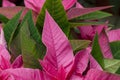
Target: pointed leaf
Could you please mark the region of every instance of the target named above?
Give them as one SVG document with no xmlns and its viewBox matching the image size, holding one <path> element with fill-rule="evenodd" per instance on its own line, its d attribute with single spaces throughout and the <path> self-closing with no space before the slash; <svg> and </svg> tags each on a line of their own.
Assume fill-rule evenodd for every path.
<svg viewBox="0 0 120 80">
<path fill-rule="evenodd" d="M 2 5 L 2 7 L 12 7 L 17 6 L 15 4 L 8 0 L 3 0 Z"/>
<path fill-rule="evenodd" d="M 39 51 L 40 56 L 41 54 L 40 58 L 42 59 L 44 57 L 46 50 L 46 49 L 42 42 L 41 37 L 41 36 L 38 31 L 36 27 L 36 25 L 35 27 L 33 21 L 32 16 L 32 12 L 30 11 L 25 15 L 28 15 L 28 18 L 27 19 L 30 32 L 30 36 L 34 39 L 37 44 L 37 46 L 38 46 L 40 50 Z"/>
<path fill-rule="evenodd" d="M 97 11 L 87 14 L 84 15 L 77 18 L 74 19 L 81 20 L 92 20 L 99 19 L 107 17 L 112 16 L 112 14 L 101 11 Z"/>
<path fill-rule="evenodd" d="M 5 46 L 3 47 L 7 47 L 6 41 L 4 36 L 4 32 L 2 26 L 0 24 L 0 45 Z"/>
<path fill-rule="evenodd" d="M 98 35 L 96 34 L 94 38 L 94 40 L 92 46 L 92 52 L 91 52 L 93 57 L 94 57 L 97 62 L 99 63 L 102 68 L 104 68 L 104 64 L 102 52 L 98 41 Z"/>
<path fill-rule="evenodd" d="M 114 41 L 116 42 L 111 42 L 110 45 L 110 47 L 112 51 L 113 57 L 116 59 L 120 59 L 120 41 Z"/>
<path fill-rule="evenodd" d="M 20 34 L 18 34 L 19 30 L 24 24 L 25 21 L 28 21 L 28 26 L 30 31 L 30 35 L 34 40 L 36 43 L 36 47 L 39 48 L 39 54 L 42 55 L 38 57 L 42 59 L 45 54 L 45 48 L 41 40 L 41 36 L 38 31 L 36 27 L 36 25 L 35 27 L 33 21 L 32 17 L 32 13 L 33 12 L 29 11 L 28 12 L 23 19 L 20 25 L 17 29 L 15 34 L 16 36 L 12 42 L 10 46 L 10 50 L 13 57 L 12 59 L 14 60 L 20 53 L 21 55 L 21 47 L 19 41 L 20 43 Z"/>
<path fill-rule="evenodd" d="M 90 62 L 89 66 L 90 64 L 90 69 L 94 69 L 103 70 L 101 66 L 99 64 L 94 58 L 91 54 L 90 57 Z"/>
<path fill-rule="evenodd" d="M 62 31 L 57 24 L 49 14 L 47 11 L 46 14 L 44 26 L 43 30 L 42 39 L 43 42 L 47 48 L 47 51 L 45 56 L 43 60 L 44 61 L 41 61 L 43 68 L 49 73 L 54 76 L 57 76 L 58 69 L 62 66 L 64 68 L 66 72 L 70 71 L 70 70 L 72 66 L 74 55 L 73 57 L 73 52 L 69 42 L 68 41 L 67 37 L 65 35 Z"/>
<path fill-rule="evenodd" d="M 0 21 L 4 23 L 6 23 L 10 20 L 8 18 L 1 14 L 0 15 Z"/>
<path fill-rule="evenodd" d="M 68 36 L 69 34 L 69 24 L 67 18 L 66 13 L 62 4 L 61 0 L 46 0 L 46 1 L 41 11 L 40 12 L 39 16 L 38 16 L 36 25 L 40 33 L 43 34 L 41 33 L 42 31 L 43 25 L 44 23 L 45 11 L 47 8 L 48 11 L 51 15 L 61 28 L 66 35 Z"/>
<path fill-rule="evenodd" d="M 0 63 L 1 69 L 5 69 L 10 68 L 10 59 L 11 57 L 5 46 L 1 45 L 0 46 Z"/>
<path fill-rule="evenodd" d="M 73 27 L 84 26 L 96 25 L 105 24 L 104 22 L 97 22 L 99 21 L 95 22 L 96 21 L 92 22 L 94 21 L 90 22 L 70 22 L 70 27 Z"/>
<path fill-rule="evenodd" d="M 16 30 L 19 23 L 20 16 L 22 12 L 21 10 L 17 15 L 10 20 L 9 21 L 8 23 L 4 25 L 4 28 L 5 38 L 7 42 L 8 46 L 9 47 L 13 38 L 15 31 Z"/>
<path fill-rule="evenodd" d="M 37 13 L 39 13 L 43 6 L 46 0 L 34 0 L 36 1 L 32 0 L 24 0 L 25 6 L 30 9 L 31 9 Z M 76 2 L 78 0 L 62 0 L 62 4 L 63 4 L 65 10 L 67 10 L 73 6 Z M 54 6 L 53 4 L 52 6 Z"/>
<path fill-rule="evenodd" d="M 105 58 L 113 58 L 111 49 L 110 48 L 109 41 L 106 33 L 104 29 L 100 32 L 99 37 L 99 44 L 104 57 Z M 99 30 L 101 29 L 99 28 L 98 28 Z M 100 25 L 100 27 L 101 27 L 101 26 Z"/>
<path fill-rule="evenodd" d="M 104 65 L 104 70 L 109 71 L 107 72 L 115 73 L 119 70 L 120 66 L 120 60 L 114 59 L 104 59 L 104 63 L 105 67 Z"/>
<path fill-rule="evenodd" d="M 31 40 L 30 33 L 28 27 L 28 23 L 25 21 L 24 25 L 21 27 L 20 31 L 19 35 L 20 33 L 20 37 L 21 51 L 22 49 L 21 53 L 22 51 L 23 63 L 24 67 L 37 68 L 41 68 L 39 63 L 38 60 L 40 55 L 37 49 L 35 41 L 32 39 Z"/>
<path fill-rule="evenodd" d="M 101 7 L 87 8 L 73 8 L 71 9 L 67 12 L 67 16 L 69 20 L 80 16 L 94 12 L 100 10 L 106 9 L 112 7 L 110 6 L 103 6 L 105 7 Z"/>
<path fill-rule="evenodd" d="M 11 68 L 19 68 L 23 67 L 23 64 L 22 55 L 19 55 L 14 61 L 11 66 L 13 67 Z"/>
<path fill-rule="evenodd" d="M 87 47 L 89 46 L 87 45 L 89 45 L 91 41 L 87 40 L 70 40 L 71 45 L 74 52 L 76 52 Z"/>
</svg>

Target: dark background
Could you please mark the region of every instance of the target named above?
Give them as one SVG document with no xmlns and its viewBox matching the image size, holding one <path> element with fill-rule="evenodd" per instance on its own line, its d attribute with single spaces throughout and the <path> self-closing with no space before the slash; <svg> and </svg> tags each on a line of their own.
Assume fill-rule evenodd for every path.
<svg viewBox="0 0 120 80">
<path fill-rule="evenodd" d="M 103 10 L 107 12 L 108 12 L 112 14 L 114 15 L 105 19 L 102 20 L 109 20 L 109 21 L 113 26 L 114 24 L 113 28 L 120 28 L 120 0 L 77 0 L 85 7 L 89 7 L 102 6 L 106 6 L 110 5 L 114 7 L 106 10 Z"/>
</svg>

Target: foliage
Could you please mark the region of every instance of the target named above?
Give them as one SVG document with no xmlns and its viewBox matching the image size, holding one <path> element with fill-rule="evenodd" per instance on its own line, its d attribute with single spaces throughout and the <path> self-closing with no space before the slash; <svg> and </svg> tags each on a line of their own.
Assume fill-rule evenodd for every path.
<svg viewBox="0 0 120 80">
<path fill-rule="evenodd" d="M 2 4 L 0 10 L 0 53 L 0 79 L 3 80 L 10 78 L 10 80 L 67 80 L 73 80 L 77 79 L 82 80 L 112 80 L 116 79 L 119 80 L 120 78 L 119 74 L 120 70 L 120 51 L 119 47 L 120 43 L 120 29 L 114 30 L 110 30 L 109 26 L 110 24 L 106 22 L 99 21 L 99 19 L 105 18 L 113 15 L 111 14 L 100 10 L 106 9 L 112 6 L 106 6 L 89 8 L 85 8 L 79 3 L 75 0 L 45 0 L 47 1 L 24 0 L 25 7 L 16 7 L 19 0 L 14 1 L 11 0 L 7 2 L 3 0 L 0 4 Z M 42 5 L 38 5 L 39 2 Z M 105 57 L 109 55 L 111 57 Z M 22 2 L 20 0 L 20 5 Z M 33 10 L 26 9 L 28 8 Z"/>
</svg>

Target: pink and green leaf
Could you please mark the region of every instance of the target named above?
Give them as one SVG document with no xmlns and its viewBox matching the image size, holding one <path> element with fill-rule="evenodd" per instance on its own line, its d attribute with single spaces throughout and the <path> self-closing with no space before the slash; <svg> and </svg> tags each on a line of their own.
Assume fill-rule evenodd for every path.
<svg viewBox="0 0 120 80">
<path fill-rule="evenodd" d="M 87 8 L 74 8 L 70 9 L 67 13 L 67 16 L 69 20 L 74 18 L 88 14 L 96 11 L 106 9 L 112 7 L 110 6 L 104 6 L 106 7 L 101 7 Z"/>
<path fill-rule="evenodd" d="M 47 9 L 50 14 L 59 26 L 67 36 L 69 36 L 70 28 L 69 23 L 67 18 L 66 13 L 62 4 L 62 1 L 60 0 L 46 0 L 46 1 L 43 7 L 38 16 L 37 20 L 36 25 L 41 35 L 43 33 L 41 33 L 43 28 L 45 16 L 45 10 Z M 54 6 L 51 6 L 52 5 Z"/>
<path fill-rule="evenodd" d="M 46 14 L 44 26 L 43 30 L 42 39 L 43 42 L 47 48 L 47 51 L 45 56 L 43 60 L 42 62 L 41 60 L 41 63 L 44 69 L 50 73 L 51 74 L 55 76 L 57 74 L 58 70 L 62 65 L 63 69 L 64 67 L 66 72 L 70 71 L 70 70 L 72 66 L 73 60 L 74 58 L 72 49 L 69 42 L 67 38 L 60 28 L 59 27 L 58 25 L 53 19 L 47 11 Z"/>
</svg>

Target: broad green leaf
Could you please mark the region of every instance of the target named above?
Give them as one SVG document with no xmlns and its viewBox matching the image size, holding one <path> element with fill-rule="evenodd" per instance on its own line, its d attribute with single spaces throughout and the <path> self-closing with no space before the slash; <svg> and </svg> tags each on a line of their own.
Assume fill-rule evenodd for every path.
<svg viewBox="0 0 120 80">
<path fill-rule="evenodd" d="M 28 28 L 28 24 L 25 20 L 25 22 L 21 28 L 20 31 L 19 35 L 20 33 L 20 39 L 21 49 L 23 60 L 24 67 L 35 68 L 41 68 L 40 64 L 38 60 L 40 55 L 38 51 L 38 49 L 34 40 L 30 37 L 30 33 Z"/>
<path fill-rule="evenodd" d="M 38 57 L 42 59 L 44 56 L 46 52 L 46 49 L 43 43 L 42 42 L 41 36 L 38 31 L 36 25 L 35 27 L 32 19 L 32 12 L 30 10 L 28 13 L 28 21 L 27 19 L 28 23 L 28 24 L 30 32 L 30 36 L 34 39 L 37 44 L 37 46 L 38 46 L 40 50 L 39 49 L 39 54 L 42 56 Z"/>
<path fill-rule="evenodd" d="M 70 27 L 74 27 L 83 26 L 91 25 L 95 25 L 106 24 L 103 22 L 70 22 Z"/>
<path fill-rule="evenodd" d="M 97 11 L 95 12 L 94 12 L 81 16 L 77 18 L 74 19 L 77 20 L 92 20 L 99 19 L 107 17 L 112 16 L 112 14 L 105 12 L 101 11 Z"/>
<path fill-rule="evenodd" d="M 109 71 L 107 72 L 115 73 L 119 70 L 120 72 L 119 67 L 120 69 L 120 60 L 114 59 L 104 59 L 104 70 Z"/>
<path fill-rule="evenodd" d="M 98 34 L 96 34 L 94 38 L 94 40 L 92 46 L 92 52 L 91 50 L 92 55 L 101 66 L 103 69 L 104 67 L 104 61 L 102 53 L 98 40 Z"/>
<path fill-rule="evenodd" d="M 66 13 L 62 4 L 62 0 L 46 0 L 46 1 L 41 11 L 40 12 L 39 16 L 38 17 L 36 25 L 38 29 L 40 32 L 41 34 L 42 32 L 42 30 L 44 22 L 45 15 L 45 11 L 48 10 L 48 11 L 51 15 L 61 28 L 66 35 L 68 36 L 69 34 L 69 23 L 67 19 Z"/>
<path fill-rule="evenodd" d="M 4 23 L 6 23 L 10 20 L 8 18 L 1 14 L 0 15 L 0 21 Z"/>
<path fill-rule="evenodd" d="M 37 48 L 39 48 L 39 54 L 41 55 L 38 57 L 42 59 L 45 54 L 45 50 L 46 52 L 44 45 L 43 45 L 41 40 L 41 36 L 38 31 L 36 27 L 36 25 L 35 27 L 33 21 L 32 17 L 32 13 L 33 12 L 29 11 L 28 12 L 23 19 L 20 25 L 17 29 L 16 32 L 16 36 L 12 42 L 10 46 L 10 50 L 14 58 L 16 58 L 20 53 L 21 55 L 21 47 L 19 41 L 20 43 L 20 35 L 18 34 L 20 29 L 24 24 L 25 21 L 29 22 L 28 23 L 28 27 L 30 32 L 31 39 L 32 38 L 36 43 Z"/>
<path fill-rule="evenodd" d="M 114 58 L 116 59 L 120 59 L 120 41 L 115 41 L 117 42 L 111 42 L 110 45 L 111 50 Z"/>
<path fill-rule="evenodd" d="M 91 41 L 87 40 L 70 40 L 71 45 L 74 52 L 76 52 L 87 47 L 89 46 L 87 45 L 89 45 Z"/>
<path fill-rule="evenodd" d="M 9 51 L 10 50 L 12 56 L 12 60 L 13 60 L 19 55 L 22 53 L 21 50 L 20 40 L 20 36 L 19 32 L 21 27 L 23 26 L 25 21 L 27 21 L 28 15 L 26 14 L 23 19 L 21 23 L 17 28 L 15 32 L 14 37 L 10 45 Z"/>
<path fill-rule="evenodd" d="M 11 54 L 12 58 L 11 57 L 11 61 L 14 61 L 22 52 L 21 51 L 20 38 L 20 34 L 18 34 L 12 41 L 10 45 L 9 50 Z"/>
<path fill-rule="evenodd" d="M 9 47 L 13 38 L 15 31 L 16 30 L 19 23 L 20 16 L 22 12 L 21 10 L 19 13 L 10 20 L 9 19 L 8 23 L 4 25 L 4 28 L 5 38 L 7 42 L 8 46 Z"/>
<path fill-rule="evenodd" d="M 35 27 L 32 19 L 32 12 L 30 10 L 28 13 L 29 18 L 28 16 L 28 24 L 30 32 L 30 36 L 34 39 L 38 46 L 40 50 L 41 57 L 40 58 L 42 59 L 46 52 L 46 49 L 42 42 L 41 36 L 38 31 L 36 25 Z"/>
</svg>

